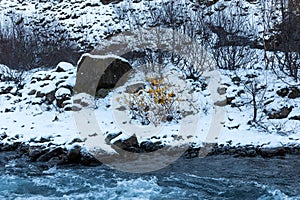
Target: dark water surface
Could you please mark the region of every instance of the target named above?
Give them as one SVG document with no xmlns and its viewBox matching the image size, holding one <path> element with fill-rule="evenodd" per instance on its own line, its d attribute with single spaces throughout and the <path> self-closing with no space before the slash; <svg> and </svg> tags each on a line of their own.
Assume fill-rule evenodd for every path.
<svg viewBox="0 0 300 200">
<path fill-rule="evenodd" d="M 95 167 L 74 166 L 54 167 L 47 170 L 43 170 L 32 163 L 25 163 L 21 161 L 11 161 L 5 164 L 0 162 L 0 199 L 106 199 L 198 199 L 300 199 L 300 160 L 298 155 L 289 155 L 283 158 L 278 158 L 264 159 L 259 157 L 253 158 L 234 158 L 230 156 L 220 156 L 222 155 L 193 159 L 181 159 L 168 167 L 159 171 L 145 174 L 133 174 L 116 171 L 104 165 Z"/>
</svg>

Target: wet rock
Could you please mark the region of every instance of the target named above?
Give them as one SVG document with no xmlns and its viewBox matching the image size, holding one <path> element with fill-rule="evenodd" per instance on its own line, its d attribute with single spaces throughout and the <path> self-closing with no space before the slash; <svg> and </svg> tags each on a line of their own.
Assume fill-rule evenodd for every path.
<svg viewBox="0 0 300 200">
<path fill-rule="evenodd" d="M 279 110 L 279 111 L 271 113 L 268 114 L 270 120 L 271 119 L 283 119 L 288 117 L 288 116 L 291 112 L 293 108 L 294 107 L 284 107 Z"/>
<path fill-rule="evenodd" d="M 39 162 L 46 162 L 55 157 L 57 157 L 61 159 L 63 158 L 63 157 L 66 153 L 64 149 L 60 147 L 58 147 L 40 156 L 37 160 Z"/>
<path fill-rule="evenodd" d="M 118 140 L 115 142 L 113 144 L 124 150 L 131 150 L 138 149 L 139 147 L 138 141 L 136 136 L 134 135 L 125 140 Z"/>
<path fill-rule="evenodd" d="M 145 141 L 140 144 L 140 148 L 146 152 L 153 152 L 162 148 L 163 146 L 161 142 L 159 141 L 154 143 L 150 141 Z"/>
<path fill-rule="evenodd" d="M 257 156 L 256 150 L 254 149 L 250 149 L 249 151 L 248 149 L 246 153 L 248 157 L 253 157 Z"/>
<path fill-rule="evenodd" d="M 35 162 L 39 157 L 47 153 L 48 152 L 50 151 L 48 149 L 38 148 L 33 148 L 35 149 L 30 149 L 29 151 L 29 155 L 30 161 L 31 161 Z"/>
<path fill-rule="evenodd" d="M 284 156 L 286 155 L 286 151 L 285 148 L 281 147 L 279 148 L 263 148 L 259 150 L 261 151 L 259 151 L 261 156 L 265 158 L 270 158 L 276 156 Z"/>
<path fill-rule="evenodd" d="M 101 162 L 94 157 L 88 153 L 84 152 L 82 152 L 81 157 L 80 163 L 83 165 L 88 166 L 97 166 L 102 164 Z"/>
<path fill-rule="evenodd" d="M 122 134 L 122 132 L 118 132 L 120 133 L 112 133 L 106 136 L 108 137 L 105 138 L 105 142 L 108 144 L 111 144 L 111 140 L 112 140 Z"/>
<path fill-rule="evenodd" d="M 69 163 L 80 163 L 81 157 L 81 146 L 77 145 L 75 146 L 69 150 L 67 154 L 67 158 Z"/>
</svg>

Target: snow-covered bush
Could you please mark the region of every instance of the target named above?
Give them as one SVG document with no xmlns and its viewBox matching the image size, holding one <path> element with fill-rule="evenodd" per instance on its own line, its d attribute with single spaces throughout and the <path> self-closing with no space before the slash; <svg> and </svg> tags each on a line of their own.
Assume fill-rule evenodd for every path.
<svg viewBox="0 0 300 200">
<path fill-rule="evenodd" d="M 192 115 L 199 112 L 200 108 L 199 109 L 193 95 L 194 90 L 189 86 L 189 82 L 183 79 L 179 78 L 178 74 L 176 75 L 171 73 L 162 77 L 158 75 L 146 76 L 146 79 L 142 83 L 131 85 L 133 89 L 129 90 L 127 89 L 118 100 L 119 103 L 128 114 L 130 118 L 138 124 L 143 125 L 147 125 L 152 124 L 156 126 L 162 123 L 172 122 L 173 123 L 178 123 L 183 118 L 189 115 Z"/>
<path fill-rule="evenodd" d="M 181 118 L 180 107 L 179 103 L 180 99 L 179 97 L 172 88 L 172 85 L 165 80 L 157 78 L 158 77 L 152 78 L 148 77 L 147 82 L 144 89 L 142 89 L 132 94 L 127 95 L 125 98 L 125 103 L 128 105 L 132 119 L 138 120 L 143 125 L 147 125 L 151 123 L 157 125 L 161 122 L 171 121 L 174 120 L 178 120 Z"/>
</svg>

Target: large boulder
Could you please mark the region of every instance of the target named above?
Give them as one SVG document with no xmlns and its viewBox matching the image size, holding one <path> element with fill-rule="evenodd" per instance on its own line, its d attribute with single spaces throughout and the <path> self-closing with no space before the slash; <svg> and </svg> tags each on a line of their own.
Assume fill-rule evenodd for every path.
<svg viewBox="0 0 300 200">
<path fill-rule="evenodd" d="M 111 89 L 115 87 L 117 83 L 120 83 L 125 74 L 131 70 L 132 68 L 128 62 L 124 59 L 120 57 L 116 56 L 103 56 L 87 54 L 84 54 L 81 58 L 78 63 L 78 71 L 75 88 L 75 93 L 86 93 L 95 96 L 98 90 L 103 89 Z"/>
<path fill-rule="evenodd" d="M 105 71 L 103 76 L 101 77 L 98 85 L 97 90 L 101 88 L 110 89 L 115 87 L 117 83 L 124 75 L 125 74 L 132 69 L 128 62 L 125 62 L 121 60 L 117 59 L 111 63 Z"/>
</svg>

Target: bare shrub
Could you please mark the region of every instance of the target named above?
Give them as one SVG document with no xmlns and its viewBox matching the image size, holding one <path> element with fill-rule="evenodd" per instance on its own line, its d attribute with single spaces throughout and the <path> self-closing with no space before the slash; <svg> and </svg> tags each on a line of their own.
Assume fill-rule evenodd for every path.
<svg viewBox="0 0 300 200">
<path fill-rule="evenodd" d="M 61 24 L 52 22 L 53 27 L 49 27 L 44 29 L 33 30 L 24 25 L 24 17 L 17 15 L 8 19 L 5 24 L 0 24 L 0 63 L 1 63 L 14 69 L 22 70 L 26 70 L 38 67 L 52 67 L 56 65 L 61 61 L 71 62 L 71 63 L 75 64 L 80 55 L 79 47 L 73 42 L 67 32 L 62 32 L 60 28 L 55 29 L 54 27 L 61 27 Z"/>
</svg>

